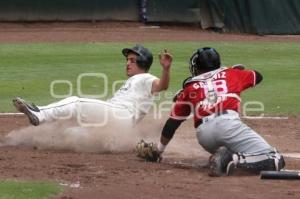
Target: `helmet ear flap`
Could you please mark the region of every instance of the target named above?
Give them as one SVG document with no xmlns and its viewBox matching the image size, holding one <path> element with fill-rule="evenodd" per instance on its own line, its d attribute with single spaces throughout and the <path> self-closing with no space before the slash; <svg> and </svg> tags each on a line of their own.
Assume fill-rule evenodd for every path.
<svg viewBox="0 0 300 199">
<path fill-rule="evenodd" d="M 199 54 L 197 50 L 191 57 L 190 60 L 189 67 L 190 73 L 193 75 L 191 76 L 196 76 L 197 58 L 198 60 Z"/>
<path fill-rule="evenodd" d="M 147 49 L 141 45 L 137 45 L 133 48 L 136 48 L 137 58 L 137 65 L 141 68 L 145 70 L 147 73 L 148 71 L 149 70 L 151 65 L 152 65 L 153 60 L 153 56 L 151 52 Z"/>
<path fill-rule="evenodd" d="M 146 62 L 147 64 L 147 59 L 142 55 L 137 55 L 137 60 L 136 58 L 137 65 L 141 68 L 145 69 L 147 73 L 147 70 L 148 72 L 147 66 Z"/>
</svg>

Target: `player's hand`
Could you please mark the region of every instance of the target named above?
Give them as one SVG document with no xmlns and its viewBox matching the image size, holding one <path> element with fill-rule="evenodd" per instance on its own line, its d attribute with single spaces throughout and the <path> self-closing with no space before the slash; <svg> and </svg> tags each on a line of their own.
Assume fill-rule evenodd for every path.
<svg viewBox="0 0 300 199">
<path fill-rule="evenodd" d="M 164 49 L 164 52 L 160 53 L 159 56 L 160 63 L 163 69 L 165 70 L 169 70 L 171 66 L 173 58 L 171 54 L 170 53 L 167 49 Z"/>
</svg>

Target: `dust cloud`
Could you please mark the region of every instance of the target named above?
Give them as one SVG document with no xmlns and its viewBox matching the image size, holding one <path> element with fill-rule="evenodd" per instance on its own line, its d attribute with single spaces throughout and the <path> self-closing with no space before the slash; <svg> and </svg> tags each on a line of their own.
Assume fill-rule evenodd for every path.
<svg viewBox="0 0 300 199">
<path fill-rule="evenodd" d="M 62 150 L 80 152 L 94 152 L 98 153 L 107 152 L 132 152 L 135 148 L 136 144 L 142 139 L 148 142 L 153 142 L 158 143 L 160 138 L 161 131 L 166 120 L 166 118 L 154 119 L 150 116 L 146 116 L 139 124 L 133 127 L 128 124 L 115 121 L 113 124 L 97 127 L 84 127 L 80 126 L 75 122 L 65 120 L 48 123 L 43 124 L 39 126 L 30 126 L 20 129 L 12 131 L 3 138 L 0 144 L 0 146 L 14 146 L 31 147 L 37 149 L 41 149 Z M 198 157 L 204 154 L 204 151 L 197 142 L 192 125 L 188 124 L 184 124 L 179 128 L 174 137 L 168 145 L 164 154 L 165 157 L 183 158 Z"/>
<path fill-rule="evenodd" d="M 4 137 L 2 141 L 2 146 L 19 146 L 32 147 L 40 149 L 47 149 L 66 150 L 80 152 L 123 152 L 133 150 L 136 144 L 141 138 L 138 130 L 132 128 L 126 124 L 116 123 L 113 125 L 97 127 L 85 127 L 79 126 L 74 123 L 70 122 L 57 121 L 55 122 L 43 124 L 37 127 L 33 126 L 26 127 L 18 130 L 14 130 Z"/>
</svg>

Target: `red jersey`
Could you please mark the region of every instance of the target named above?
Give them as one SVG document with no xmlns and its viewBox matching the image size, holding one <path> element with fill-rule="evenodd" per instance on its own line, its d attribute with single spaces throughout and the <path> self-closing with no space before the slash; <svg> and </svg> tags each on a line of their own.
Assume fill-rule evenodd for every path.
<svg viewBox="0 0 300 199">
<path fill-rule="evenodd" d="M 184 88 L 179 95 L 172 109 L 170 117 L 174 119 L 182 120 L 185 119 L 192 113 L 194 114 L 194 119 L 195 127 L 197 127 L 201 118 L 209 115 L 216 112 L 221 112 L 226 110 L 230 110 L 239 111 L 240 103 L 240 95 L 242 91 L 250 87 L 255 86 L 256 79 L 255 72 L 251 70 L 243 70 L 223 67 L 216 70 L 208 72 L 192 78 L 192 79 L 186 82 Z"/>
</svg>

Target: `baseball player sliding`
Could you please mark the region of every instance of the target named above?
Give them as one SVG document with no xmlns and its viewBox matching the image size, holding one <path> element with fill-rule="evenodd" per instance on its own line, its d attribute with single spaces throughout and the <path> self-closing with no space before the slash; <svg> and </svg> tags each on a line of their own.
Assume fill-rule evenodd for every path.
<svg viewBox="0 0 300 199">
<path fill-rule="evenodd" d="M 182 90 L 178 94 L 170 115 L 163 128 L 158 146 L 153 143 L 139 142 L 137 146 L 137 151 L 139 156 L 150 161 L 160 161 L 163 153 L 167 145 L 172 138 L 176 130 L 185 119 L 192 113 L 194 114 L 194 126 L 196 129 L 196 134 L 199 144 L 212 155 L 209 159 L 209 176 L 231 175 L 236 168 L 240 168 L 244 170 L 258 172 L 262 170 L 281 170 L 285 165 L 283 157 L 259 135 L 240 120 L 239 114 L 240 100 L 240 94 L 245 90 L 258 84 L 262 81 L 262 75 L 258 72 L 254 70 L 244 70 L 242 66 L 234 67 L 220 67 L 220 57 L 217 51 L 213 48 L 205 47 L 197 50 L 190 58 L 190 70 L 192 77 L 186 80 Z"/>
<path fill-rule="evenodd" d="M 125 124 L 134 124 L 142 119 L 153 103 L 154 99 L 154 94 L 167 89 L 169 84 L 169 73 L 172 62 L 172 55 L 165 50 L 159 57 L 162 70 L 161 78 L 158 78 L 148 73 L 153 61 L 152 53 L 146 48 L 141 45 L 137 45 L 132 48 L 126 48 L 121 51 L 126 58 L 126 72 L 128 79 L 114 95 L 112 98 L 107 101 L 103 101 L 95 99 L 90 99 L 75 97 L 70 97 L 46 106 L 37 106 L 33 104 L 26 103 L 23 99 L 19 98 L 13 99 L 13 103 L 17 110 L 27 115 L 31 124 L 36 126 L 42 123 L 62 119 L 68 119 L 75 118 L 81 125 L 94 126 L 104 126 L 108 124 L 112 121 L 112 125 L 118 122 Z"/>
</svg>

